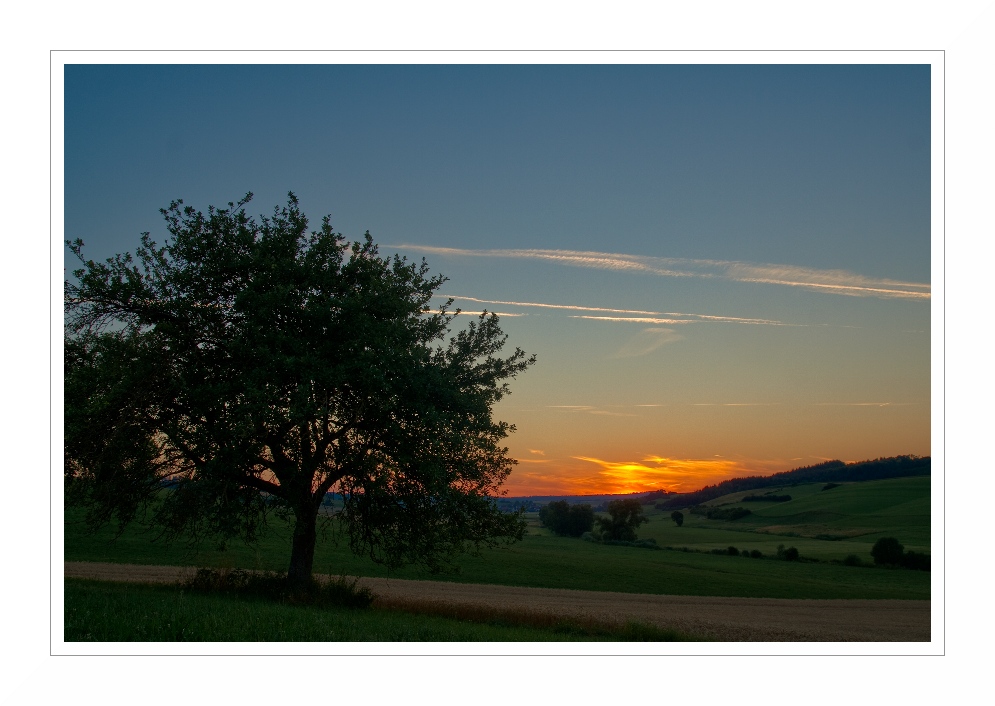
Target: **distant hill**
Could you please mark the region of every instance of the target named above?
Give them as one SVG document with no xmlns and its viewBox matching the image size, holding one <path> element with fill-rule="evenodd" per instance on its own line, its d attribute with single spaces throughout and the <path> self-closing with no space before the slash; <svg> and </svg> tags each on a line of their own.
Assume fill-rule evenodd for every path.
<svg viewBox="0 0 995 706">
<path fill-rule="evenodd" d="M 768 476 L 751 476 L 727 480 L 690 493 L 672 494 L 657 506 L 669 509 L 697 505 L 729 493 L 787 485 L 818 482 L 850 482 L 927 475 L 931 473 L 931 458 L 909 455 L 863 461 L 848 464 L 838 460 L 829 461 L 811 466 L 802 467 Z"/>
</svg>

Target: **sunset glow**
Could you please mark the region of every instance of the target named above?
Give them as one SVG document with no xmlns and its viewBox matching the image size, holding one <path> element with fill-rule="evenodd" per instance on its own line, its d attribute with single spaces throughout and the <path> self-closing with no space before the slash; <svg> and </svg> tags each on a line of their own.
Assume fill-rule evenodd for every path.
<svg viewBox="0 0 995 706">
<path fill-rule="evenodd" d="M 447 278 L 432 298 L 432 309 L 452 299 L 454 331 L 485 311 L 497 312 L 508 339 L 501 356 L 520 348 L 538 360 L 494 407 L 494 416 L 516 428 L 501 444 L 517 462 L 504 487 L 510 496 L 689 491 L 733 477 L 770 474 L 831 459 L 854 460 L 931 452 L 931 305 L 931 196 L 931 66 L 914 64 L 684 65 L 171 65 L 117 66 L 108 64 L 65 67 L 65 236 L 83 240 L 96 261 L 133 249 L 144 230 L 161 243 L 166 235 L 158 210 L 177 198 L 202 211 L 253 191 L 252 214 L 265 213 L 294 190 L 315 228 L 327 213 L 335 230 L 356 241 L 368 230 L 384 255 L 397 253 Z M 253 96 L 280 95 L 262 107 Z"/>
</svg>

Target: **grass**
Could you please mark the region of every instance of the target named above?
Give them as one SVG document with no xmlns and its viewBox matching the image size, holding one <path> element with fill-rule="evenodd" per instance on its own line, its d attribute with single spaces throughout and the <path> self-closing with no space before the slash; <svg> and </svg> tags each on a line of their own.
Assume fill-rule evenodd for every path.
<svg viewBox="0 0 995 706">
<path fill-rule="evenodd" d="M 592 641 L 675 641 L 692 639 L 674 632 L 637 624 L 614 626 L 587 622 L 560 620 L 547 616 L 534 616 L 440 605 L 430 608 L 392 604 L 369 609 L 293 605 L 257 597 L 218 593 L 204 593 L 177 586 L 114 583 L 65 578 L 64 633 L 65 642 L 91 641 L 108 642 L 194 642 L 201 641 L 246 642 L 267 641 L 292 642 L 365 641 L 402 642 L 413 641 L 446 642 L 496 641 L 505 642 Z"/>
<path fill-rule="evenodd" d="M 742 496 L 758 493 L 754 491 L 740 492 L 714 499 L 707 506 L 742 506 L 753 511 L 750 516 L 734 521 L 711 520 L 684 512 L 684 526 L 678 529 L 669 516 L 671 511 L 650 510 L 650 522 L 640 528 L 639 537 L 654 538 L 660 546 L 682 546 L 705 551 L 731 546 L 760 550 L 766 555 L 774 555 L 777 545 L 796 546 L 802 556 L 823 561 L 840 561 L 850 554 L 855 554 L 870 562 L 870 549 L 879 537 L 894 536 L 910 549 L 930 554 L 930 477 L 914 477 L 858 483 L 846 483 L 827 491 L 822 490 L 824 483 L 817 483 L 766 489 L 769 493 L 792 495 L 792 501 L 780 503 L 742 502 Z"/>
<path fill-rule="evenodd" d="M 662 547 L 687 548 L 695 551 L 653 550 L 600 544 L 551 535 L 532 514 L 528 535 L 518 544 L 463 557 L 458 575 L 431 575 L 414 567 L 390 573 L 392 578 L 425 579 L 532 587 L 661 594 L 769 598 L 865 598 L 930 599 L 930 573 L 843 565 L 842 559 L 853 554 L 870 564 L 870 547 L 881 536 L 894 536 L 909 549 L 929 553 L 929 477 L 848 483 L 824 492 L 822 483 L 771 489 L 771 493 L 792 495 L 792 501 L 780 503 L 742 502 L 743 492 L 712 500 L 708 506 L 748 506 L 752 515 L 735 521 L 711 520 L 685 512 L 684 525 L 678 529 L 668 512 L 647 508 L 650 521 L 638 529 L 640 539 L 653 539 Z M 371 609 L 305 605 L 235 592 L 198 592 L 176 587 L 121 584 L 65 579 L 65 641 L 452 641 L 679 640 L 687 637 L 641 625 L 616 626 L 562 620 L 554 616 L 512 613 L 479 607 L 378 600 Z M 163 545 L 139 525 L 117 534 L 110 526 L 92 534 L 84 532 L 79 511 L 65 512 L 65 560 L 251 569 L 283 573 L 290 555 L 290 527 L 276 520 L 260 542 L 252 547 L 236 541 L 224 553 L 204 546 L 195 551 L 183 544 Z M 319 574 L 387 577 L 384 568 L 354 554 L 328 532 L 319 541 L 314 567 Z M 806 563 L 773 559 L 779 545 L 795 546 Z M 765 559 L 707 553 L 732 547 L 763 552 Z"/>
<path fill-rule="evenodd" d="M 792 501 L 781 503 L 749 503 L 753 515 L 731 522 L 705 519 L 685 512 L 685 526 L 678 528 L 669 517 L 670 511 L 649 510 L 650 521 L 639 528 L 639 538 L 654 538 L 661 547 L 687 548 L 706 552 L 731 546 L 774 556 L 780 544 L 797 547 L 803 559 L 818 559 L 821 563 L 795 562 L 602 545 L 570 538 L 554 537 L 531 517 L 529 533 L 521 543 L 461 558 L 459 574 L 438 576 L 411 567 L 388 574 L 395 578 L 444 580 L 519 586 L 662 594 L 786 598 L 874 598 L 929 599 L 930 573 L 915 571 L 887 571 L 841 564 L 851 553 L 870 563 L 870 548 L 880 536 L 895 536 L 909 549 L 929 553 L 929 477 L 918 477 L 842 485 L 826 492 L 819 483 L 771 490 L 792 495 Z M 256 569 L 285 572 L 290 553 L 290 528 L 275 520 L 266 536 L 254 547 L 235 541 L 225 553 L 204 547 L 195 552 L 181 544 L 165 545 L 153 541 L 153 533 L 131 526 L 119 536 L 109 527 L 90 535 L 84 532 L 77 512 L 66 511 L 65 560 Z M 387 577 L 387 570 L 367 559 L 354 556 L 346 545 L 329 534 L 320 539 L 313 567 L 320 574 Z M 714 500 L 711 504 L 734 503 L 741 498 L 735 495 Z M 819 537 L 846 535 L 846 539 L 831 540 Z"/>
<path fill-rule="evenodd" d="M 791 598 L 929 598 L 929 573 L 912 571 L 883 571 L 832 564 L 807 564 L 723 556 L 600 545 L 575 539 L 530 534 L 519 544 L 462 558 L 460 574 L 435 576 L 410 568 L 390 574 L 395 578 L 451 580 L 472 583 L 660 594 Z M 150 543 L 146 535 L 129 531 L 112 542 L 113 532 L 94 535 L 71 534 L 67 527 L 66 560 L 223 567 L 285 571 L 289 553 L 289 541 L 272 535 L 257 548 L 235 545 L 226 553 L 207 550 L 195 554 L 184 551 L 182 547 Z M 347 547 L 326 543 L 320 546 L 314 569 L 331 575 L 386 576 L 388 572 L 374 563 L 352 555 Z M 753 548 L 758 542 L 736 542 L 735 546 Z"/>
</svg>

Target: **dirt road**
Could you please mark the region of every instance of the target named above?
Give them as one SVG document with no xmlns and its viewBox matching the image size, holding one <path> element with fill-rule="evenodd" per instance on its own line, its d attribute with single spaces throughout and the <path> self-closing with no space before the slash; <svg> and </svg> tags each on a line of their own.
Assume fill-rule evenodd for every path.
<svg viewBox="0 0 995 706">
<path fill-rule="evenodd" d="M 930 601 L 892 600 L 829 600 L 767 599 L 661 595 L 535 588 L 394 579 L 362 578 L 358 582 L 372 589 L 384 604 L 432 608 L 455 606 L 622 623 L 636 621 L 726 641 L 828 641 L 905 642 L 930 641 Z M 195 568 L 79 562 L 65 562 L 65 576 L 115 581 L 169 583 L 187 579 L 195 573 Z"/>
</svg>

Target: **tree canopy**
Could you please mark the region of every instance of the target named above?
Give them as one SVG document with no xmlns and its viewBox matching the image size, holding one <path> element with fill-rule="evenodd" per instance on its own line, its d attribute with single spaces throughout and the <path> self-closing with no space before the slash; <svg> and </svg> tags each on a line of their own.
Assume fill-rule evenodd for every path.
<svg viewBox="0 0 995 706">
<path fill-rule="evenodd" d="M 361 242 L 347 242 L 326 216 L 314 231 L 292 192 L 286 205 L 257 220 L 244 210 L 252 195 L 205 214 L 177 201 L 162 211 L 170 237 L 160 246 L 145 232 L 135 255 L 119 254 L 102 263 L 84 258 L 82 240 L 66 243 L 83 264 L 65 284 L 65 474 L 67 501 L 84 504 L 93 525 L 113 520 L 126 524 L 142 514 L 169 538 L 256 539 L 271 510 L 285 515 L 294 525 L 289 577 L 292 582 L 311 578 L 319 509 L 328 491 L 340 494 L 345 504 L 338 516 L 352 549 L 390 567 L 419 561 L 435 572 L 450 566 L 458 552 L 521 538 L 525 527 L 520 515 L 500 513 L 493 502 L 515 462 L 500 443 L 515 427 L 492 418 L 492 406 L 509 392 L 508 382 L 536 361 L 518 348 L 505 358 L 498 355 L 506 341 L 496 315 L 484 313 L 456 331 L 451 300 L 433 310 L 429 302 L 445 278 L 430 275 L 427 264 L 381 256 L 368 231 Z"/>
<path fill-rule="evenodd" d="M 643 514 L 642 504 L 636 499 L 622 499 L 609 502 L 607 506 L 608 517 L 598 517 L 597 522 L 603 539 L 617 541 L 635 541 L 637 538 L 635 530 L 643 523 L 649 520 Z"/>
<path fill-rule="evenodd" d="M 593 507 L 589 504 L 576 504 L 572 505 L 565 500 L 549 502 L 539 509 L 539 518 L 543 525 L 547 527 L 557 535 L 577 537 L 593 529 L 595 517 Z"/>
</svg>

